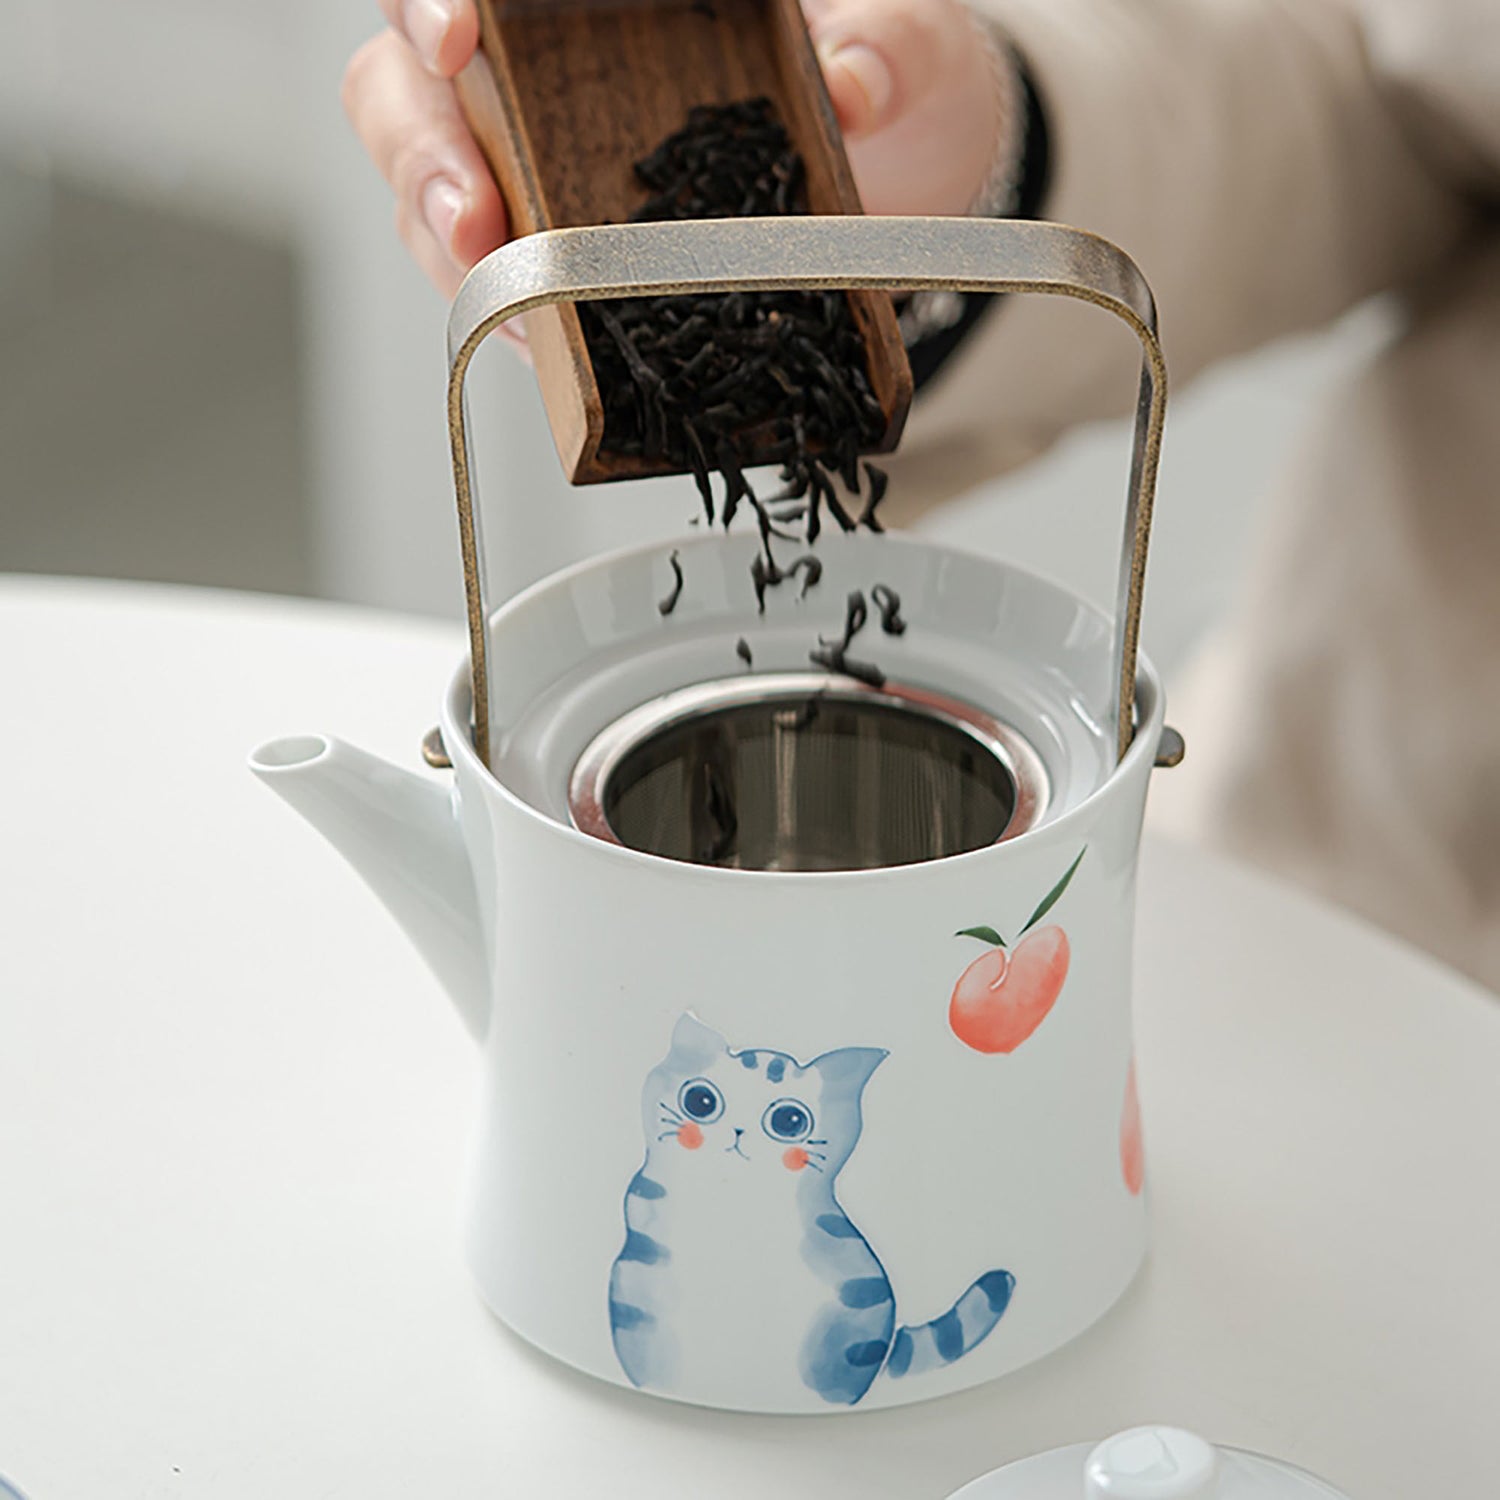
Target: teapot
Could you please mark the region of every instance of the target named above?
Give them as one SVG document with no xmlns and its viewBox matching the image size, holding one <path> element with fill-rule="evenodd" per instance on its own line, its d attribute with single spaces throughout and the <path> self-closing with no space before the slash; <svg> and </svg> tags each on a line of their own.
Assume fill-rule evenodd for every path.
<svg viewBox="0 0 1500 1500">
<path fill-rule="evenodd" d="M 1137 849 L 1151 768 L 1179 759 L 1156 672 L 1136 651 L 1141 593 L 1165 395 L 1150 291 L 1127 255 L 1095 236 L 1054 225 L 991 220 L 809 219 L 624 225 L 537 233 L 492 253 L 465 280 L 449 319 L 449 414 L 468 599 L 469 654 L 450 680 L 426 773 L 397 768 L 324 734 L 277 738 L 252 753 L 250 768 L 345 855 L 422 951 L 484 1055 L 465 1216 L 467 1259 L 487 1305 L 516 1332 L 562 1361 L 617 1385 L 739 1412 L 833 1413 L 903 1404 L 984 1382 L 1051 1352 L 1101 1318 L 1136 1276 L 1148 1239 L 1144 1153 L 1131 1043 L 1130 967 Z M 1145 351 L 1118 606 L 1113 616 L 1017 566 L 896 534 L 825 537 L 817 589 L 771 591 L 762 616 L 748 578 L 755 537 L 701 534 L 676 548 L 683 587 L 669 615 L 658 604 L 673 575 L 659 545 L 590 559 L 492 609 L 486 597 L 464 387 L 473 351 L 505 318 L 546 303 L 634 294 L 836 287 L 1031 292 L 1084 298 L 1128 322 Z M 877 579 L 899 595 L 909 630 L 880 639 L 880 683 L 808 669 L 809 640 L 838 632 L 847 595 Z"/>
</svg>

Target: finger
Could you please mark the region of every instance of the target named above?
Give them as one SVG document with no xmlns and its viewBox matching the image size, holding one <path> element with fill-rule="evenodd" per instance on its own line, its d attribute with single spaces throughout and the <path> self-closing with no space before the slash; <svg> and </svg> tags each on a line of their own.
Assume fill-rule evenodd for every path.
<svg viewBox="0 0 1500 1500">
<path fill-rule="evenodd" d="M 396 216 L 398 233 L 415 261 L 444 298 L 451 301 L 463 279 L 463 274 L 426 224 L 398 207 Z M 533 361 L 527 336 L 524 314 L 513 318 L 494 329 L 494 335 L 512 346 L 526 364 L 531 365 Z"/>
<path fill-rule="evenodd" d="M 415 261 L 444 298 L 451 301 L 462 282 L 464 273 L 453 263 L 448 253 L 425 223 L 398 207 L 396 215 L 398 233 Z M 496 327 L 494 335 L 513 347 L 526 364 L 531 365 L 533 361 L 527 335 L 525 315 L 519 315 Z"/>
<path fill-rule="evenodd" d="M 810 0 L 809 26 L 824 70 L 826 84 L 846 135 L 872 134 L 927 97 L 940 84 L 951 43 L 954 15 L 948 5 L 909 0 Z"/>
<path fill-rule="evenodd" d="M 381 10 L 394 30 L 408 42 L 428 71 L 442 78 L 452 78 L 467 64 L 477 48 L 479 29 L 474 0 L 380 0 Z"/>
<path fill-rule="evenodd" d="M 844 132 L 849 157 L 866 212 L 964 213 L 986 175 L 1001 125 L 997 75 L 988 42 L 961 0 L 804 0 L 830 95 Z"/>
<path fill-rule="evenodd" d="M 423 218 L 415 215 L 406 206 L 398 204 L 395 216 L 397 229 L 403 243 L 416 263 L 445 299 L 451 300 L 462 281 L 464 273 Z"/>
<path fill-rule="evenodd" d="M 499 191 L 461 113 L 452 87 L 425 72 L 409 46 L 397 34 L 386 31 L 358 51 L 346 70 L 343 92 L 345 110 L 376 166 L 394 190 L 402 236 L 428 275 L 445 291 L 480 258 L 504 242 L 508 227 Z M 440 251 L 446 268 L 440 276 L 431 256 Z M 431 237 L 431 246 L 423 242 L 419 227 Z"/>
</svg>

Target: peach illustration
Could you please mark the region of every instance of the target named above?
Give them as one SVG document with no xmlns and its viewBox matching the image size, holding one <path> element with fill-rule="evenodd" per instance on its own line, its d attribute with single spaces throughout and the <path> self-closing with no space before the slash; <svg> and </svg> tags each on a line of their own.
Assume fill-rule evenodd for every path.
<svg viewBox="0 0 1500 1500">
<path fill-rule="evenodd" d="M 1139 1195 L 1143 1189 L 1145 1169 L 1142 1129 L 1135 1065 L 1132 1059 L 1127 1079 L 1120 1131 L 1120 1151 L 1122 1170 L 1125 1184 L 1132 1195 Z"/>
<path fill-rule="evenodd" d="M 1008 954 L 1003 946 L 995 946 L 972 962 L 960 977 L 951 996 L 949 1022 L 958 1039 L 975 1050 L 986 1054 L 1011 1053 L 1035 1032 L 1055 1004 L 1067 975 L 1070 956 L 1069 940 L 1061 927 L 1049 926 L 1031 932 Z"/>
</svg>

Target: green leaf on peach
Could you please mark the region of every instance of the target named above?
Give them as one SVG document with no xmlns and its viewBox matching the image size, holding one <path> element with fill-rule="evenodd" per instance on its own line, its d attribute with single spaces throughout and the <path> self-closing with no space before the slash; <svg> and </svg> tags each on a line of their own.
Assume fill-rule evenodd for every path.
<svg viewBox="0 0 1500 1500">
<path fill-rule="evenodd" d="M 1021 933 L 1027 932 L 1049 912 L 1065 892 L 1086 852 L 1086 845 L 1062 877 L 1045 897 L 1021 929 Z"/>
<path fill-rule="evenodd" d="M 979 926 L 960 930 L 954 935 L 973 937 L 1002 948 L 1006 946 L 1005 940 L 994 928 L 987 926 Z"/>
</svg>

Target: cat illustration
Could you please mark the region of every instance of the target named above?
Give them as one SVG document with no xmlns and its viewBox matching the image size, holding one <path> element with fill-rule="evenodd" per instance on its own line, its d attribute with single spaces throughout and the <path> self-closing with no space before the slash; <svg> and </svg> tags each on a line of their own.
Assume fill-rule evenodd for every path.
<svg viewBox="0 0 1500 1500">
<path fill-rule="evenodd" d="M 887 1054 L 876 1048 L 848 1047 L 827 1052 L 804 1065 L 781 1051 L 730 1048 L 724 1037 L 689 1013 L 678 1019 L 666 1058 L 647 1075 L 642 1098 L 647 1153 L 624 1198 L 626 1237 L 609 1279 L 609 1314 L 615 1351 L 634 1385 L 711 1404 L 792 1410 L 808 1402 L 808 1390 L 831 1405 L 854 1405 L 878 1377 L 905 1378 L 949 1365 L 971 1351 L 997 1326 L 1016 1284 L 1010 1272 L 995 1269 L 980 1277 L 938 1318 L 914 1327 L 898 1325 L 891 1284 L 876 1252 L 838 1203 L 834 1185 L 861 1136 L 863 1088 Z"/>
</svg>

